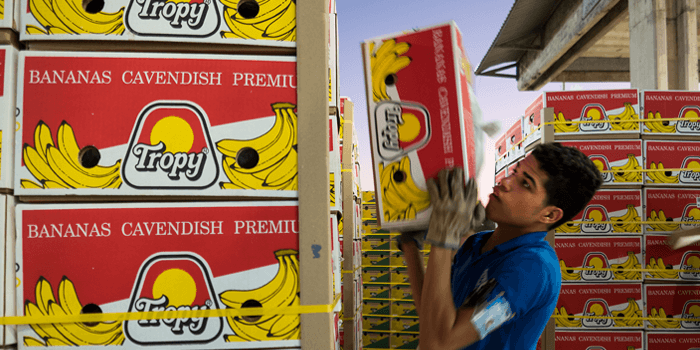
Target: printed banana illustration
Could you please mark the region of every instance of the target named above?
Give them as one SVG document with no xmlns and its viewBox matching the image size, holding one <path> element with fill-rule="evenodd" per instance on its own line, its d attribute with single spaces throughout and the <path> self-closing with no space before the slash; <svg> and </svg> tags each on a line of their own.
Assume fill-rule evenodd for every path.
<svg viewBox="0 0 700 350">
<path fill-rule="evenodd" d="M 625 108 L 623 112 L 619 114 L 615 115 L 609 115 L 608 117 L 611 122 L 611 129 L 616 131 L 623 130 L 639 130 L 638 116 L 634 109 L 630 103 L 624 103 Z"/>
<path fill-rule="evenodd" d="M 641 271 L 636 269 L 641 269 L 641 265 L 638 260 L 634 252 L 628 252 L 628 257 L 626 261 L 622 264 L 611 264 L 611 268 L 615 269 L 613 273 L 616 280 L 641 280 Z"/>
<path fill-rule="evenodd" d="M 396 73 L 410 64 L 412 58 L 405 56 L 400 56 L 410 50 L 410 44 L 405 42 L 397 43 L 394 39 L 390 39 L 383 42 L 379 48 L 375 51 L 375 44 L 371 42 L 369 47 L 370 53 L 370 64 L 372 75 L 371 79 L 372 83 L 373 98 L 375 102 L 390 99 L 386 91 L 386 81 L 388 77 Z"/>
<path fill-rule="evenodd" d="M 329 175 L 330 189 L 330 205 L 333 206 L 335 205 L 335 200 L 336 196 L 335 192 L 335 184 L 334 179 L 335 175 L 334 173 L 330 173 Z"/>
<path fill-rule="evenodd" d="M 230 182 L 219 183 L 222 189 L 256 189 L 279 190 L 297 190 L 297 116 L 294 110 L 296 106 L 290 103 L 275 103 L 271 105 L 275 115 L 275 123 L 267 132 L 251 140 L 224 139 L 217 142 L 217 148 L 223 155 L 222 165 L 225 173 Z"/>
<path fill-rule="evenodd" d="M 417 213 L 426 209 L 430 206 L 430 200 L 429 193 L 417 187 L 411 173 L 409 156 L 404 156 L 400 161 L 390 163 L 386 165 L 379 163 L 380 181 L 380 190 L 382 191 L 384 202 L 384 218 L 388 221 L 396 221 L 414 218 Z"/>
<path fill-rule="evenodd" d="M 677 271 L 673 271 L 673 266 L 669 267 L 666 266 L 661 258 L 656 259 L 651 257 L 647 266 L 647 269 L 652 269 L 657 271 L 647 271 L 647 277 L 655 278 L 660 279 L 679 279 L 679 274 Z"/>
<path fill-rule="evenodd" d="M 634 205 L 627 205 L 627 212 L 622 216 L 610 216 L 611 221 L 617 221 L 620 223 L 613 223 L 613 231 L 617 233 L 636 233 L 641 232 L 641 224 L 635 223 L 633 222 L 641 222 L 641 218 L 638 214 L 636 209 Z"/>
<path fill-rule="evenodd" d="M 679 224 L 674 222 L 672 218 L 667 218 L 664 213 L 663 210 L 659 210 L 658 213 L 654 210 L 651 210 L 650 215 L 647 219 L 647 221 L 651 221 L 658 222 L 653 224 L 648 224 L 651 230 L 658 231 L 674 231 L 679 228 Z"/>
<path fill-rule="evenodd" d="M 655 133 L 675 133 L 675 125 L 669 125 L 669 121 L 665 120 L 662 121 L 662 118 L 659 112 L 654 113 L 650 112 L 647 115 L 647 120 L 652 120 L 644 122 L 650 132 Z"/>
<path fill-rule="evenodd" d="M 118 188 L 121 184 L 120 169 L 121 159 L 111 166 L 95 166 L 91 168 L 86 168 L 80 164 L 80 148 L 72 128 L 69 124 L 63 121 L 57 130 L 57 148 L 54 144 L 49 127 L 41 120 L 35 129 L 34 138 L 34 148 L 25 143 L 23 150 L 23 160 L 30 173 L 38 180 L 39 184 L 27 179 L 21 179 L 22 188 Z"/>
<path fill-rule="evenodd" d="M 662 162 L 658 162 L 658 165 L 652 162 L 651 161 L 650 166 L 651 171 L 647 171 L 647 175 L 653 183 L 678 183 L 678 175 L 672 177 L 672 171 L 663 171 L 664 169 Z"/>
<path fill-rule="evenodd" d="M 558 316 L 565 316 L 563 317 L 559 317 L 555 318 L 555 327 L 564 327 L 568 328 L 581 327 L 582 323 L 580 318 L 573 318 L 568 316 L 573 316 L 573 314 L 569 315 L 563 305 L 559 310 L 555 308 L 554 314 Z"/>
<path fill-rule="evenodd" d="M 279 268 L 275 277 L 265 285 L 259 288 L 251 290 L 229 290 L 220 294 L 220 298 L 223 304 L 230 308 L 239 309 L 246 307 L 253 301 L 254 305 L 269 308 L 296 306 L 300 305 L 299 292 L 299 265 L 297 257 L 298 251 L 290 249 L 276 251 L 275 255 L 279 263 Z M 297 313 L 287 315 L 269 315 L 250 317 L 231 316 L 227 317 L 228 324 L 236 335 L 225 335 L 225 340 L 229 342 L 238 341 L 253 341 L 299 339 L 300 333 L 300 317 Z"/>
<path fill-rule="evenodd" d="M 564 133 L 575 132 L 579 131 L 579 125 L 574 123 L 569 123 L 564 117 L 562 112 L 555 114 L 554 119 L 555 123 L 556 122 L 566 123 L 564 124 L 553 124 L 555 133 Z"/>
<path fill-rule="evenodd" d="M 568 222 L 561 225 L 555 229 L 555 233 L 577 233 L 581 232 L 580 224 L 576 223 L 570 223 Z"/>
<path fill-rule="evenodd" d="M 82 0 L 29 0 L 29 6 L 32 14 L 41 25 L 41 27 L 28 24 L 25 30 L 27 34 L 106 34 L 122 35 L 125 29 L 123 21 L 124 7 L 114 13 L 99 12 L 94 14 L 86 12 L 82 5 Z"/>
<path fill-rule="evenodd" d="M 642 168 L 639 164 L 634 154 L 628 154 L 628 161 L 625 165 L 621 166 L 612 166 L 611 170 L 615 171 L 614 176 L 615 182 L 642 182 L 642 171 L 631 171 L 634 170 L 641 170 Z"/>
<path fill-rule="evenodd" d="M 122 322 L 102 322 L 91 327 L 81 323 L 34 324 L 30 325 L 41 340 L 25 336 L 23 340 L 26 346 L 41 346 L 64 345 L 78 346 L 101 345 L 121 345 L 124 341 L 124 336 L 122 330 Z M 65 275 L 58 286 L 58 303 L 55 299 L 51 284 L 41 276 L 35 289 L 36 305 L 28 300 L 25 303 L 25 316 L 55 316 L 76 315 L 81 313 L 83 307 L 78 298 L 74 285 Z"/>
<path fill-rule="evenodd" d="M 567 267 L 564 261 L 565 260 L 560 260 L 560 267 L 562 276 L 562 280 L 569 281 L 574 281 L 581 280 L 581 272 L 573 272 L 574 270 L 570 268 Z"/>
<path fill-rule="evenodd" d="M 613 316 L 621 318 L 614 318 L 614 327 L 640 327 L 643 325 L 643 321 L 641 319 L 643 316 L 643 311 L 639 307 L 637 303 L 634 298 L 628 298 L 628 306 L 623 310 L 615 312 Z"/>
<path fill-rule="evenodd" d="M 662 307 L 658 308 L 658 312 L 656 308 L 652 308 L 649 315 L 651 319 L 649 321 L 651 324 L 651 328 L 661 328 L 676 329 L 681 328 L 680 321 L 674 320 L 672 315 L 667 315 Z"/>
<path fill-rule="evenodd" d="M 224 7 L 224 19 L 230 31 L 221 31 L 220 34 L 224 38 L 285 41 L 296 41 L 296 2 L 292 0 L 262 0 L 257 2 L 259 9 L 257 14 L 253 17 L 238 12 L 238 6 L 239 0 L 221 0 Z"/>
</svg>

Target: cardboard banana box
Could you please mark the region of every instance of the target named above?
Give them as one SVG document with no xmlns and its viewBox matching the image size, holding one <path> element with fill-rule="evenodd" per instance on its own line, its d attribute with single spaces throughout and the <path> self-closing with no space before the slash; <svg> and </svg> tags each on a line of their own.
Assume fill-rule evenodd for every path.
<svg viewBox="0 0 700 350">
<path fill-rule="evenodd" d="M 665 332 L 663 331 L 650 331 L 646 330 L 645 334 L 647 350 L 694 350 L 698 349 L 698 344 L 700 344 L 700 334 L 696 333 Z"/>
<path fill-rule="evenodd" d="M 339 106 L 339 81 L 338 77 L 339 73 L 339 49 L 337 19 L 337 14 L 330 13 L 328 17 L 329 36 L 328 49 L 328 59 L 329 81 L 329 106 Z"/>
<path fill-rule="evenodd" d="M 700 135 L 700 93 L 692 91 L 647 91 L 641 91 L 641 99 L 643 106 L 643 113 L 642 134 L 647 135 L 665 135 L 690 136 L 696 136 Z M 681 117 L 681 120 L 666 120 L 669 119 L 677 119 Z"/>
<path fill-rule="evenodd" d="M 0 241 L 0 255 L 4 268 L 0 270 L 2 274 L 0 278 L 3 282 L 5 288 L 0 288 L 0 298 L 3 302 L 3 307 L 0 309 L 3 316 L 16 316 L 16 289 L 17 283 L 16 274 L 15 251 L 16 236 L 15 233 L 15 197 L 10 195 L 0 195 L 0 213 L 3 214 L 0 220 L 0 226 L 3 231 Z M 17 328 L 13 325 L 2 325 L 0 328 L 0 337 L 3 337 L 5 345 L 17 344 Z"/>
<path fill-rule="evenodd" d="M 375 191 L 363 191 L 362 194 L 362 203 L 365 204 L 375 205 L 375 211 L 376 209 L 376 204 Z"/>
<path fill-rule="evenodd" d="M 419 318 L 404 318 L 392 317 L 391 322 L 391 330 L 395 332 L 419 332 Z"/>
<path fill-rule="evenodd" d="M 363 347 L 366 349 L 386 349 L 390 348 L 389 342 L 390 340 L 390 334 L 387 332 L 363 332 Z"/>
<path fill-rule="evenodd" d="M 562 145 L 577 148 L 589 157 L 600 171 L 604 181 L 602 185 L 643 185 L 644 165 L 642 146 L 642 140 L 586 140 L 584 141 L 561 141 Z"/>
<path fill-rule="evenodd" d="M 390 331 L 391 322 L 389 317 L 363 317 L 363 330 L 372 331 Z"/>
<path fill-rule="evenodd" d="M 462 36 L 453 21 L 444 24 L 388 35 L 367 40 L 362 44 L 372 152 L 372 161 L 380 225 L 386 229 L 426 229 L 431 211 L 426 181 L 436 176 L 439 171 L 446 167 L 463 167 L 467 178 L 476 177 L 477 157 L 481 152 L 482 143 L 475 143 L 475 128 L 473 117 L 477 106 L 472 89 L 473 76 L 469 62 L 462 45 Z"/>
<path fill-rule="evenodd" d="M 10 45 L 1 45 L 0 48 L 0 152 L 0 188 L 5 189 L 14 189 L 14 183 L 13 178 L 14 172 L 14 150 L 15 132 L 17 128 L 16 119 L 16 86 L 18 50 Z M 9 5 L 13 4 L 10 0 Z M 9 12 L 10 17 L 12 12 Z"/>
<path fill-rule="evenodd" d="M 569 350 L 645 350 L 644 341 L 645 339 L 643 331 L 590 331 L 584 332 L 578 331 L 556 330 L 554 339 L 557 348 Z"/>
<path fill-rule="evenodd" d="M 340 118 L 338 131 L 339 137 L 341 144 L 343 143 L 345 122 L 345 118 L 346 108 L 352 113 L 351 104 L 346 105 L 346 101 L 353 102 L 349 97 L 345 96 L 341 96 L 339 99 L 339 114 Z M 342 151 L 341 156 L 342 158 Z"/>
<path fill-rule="evenodd" d="M 329 118 L 329 166 L 330 172 L 329 176 L 330 186 L 330 208 L 331 212 L 342 212 L 342 188 L 341 184 L 342 174 L 339 148 L 340 146 L 337 130 L 338 129 L 337 118 L 332 115 Z"/>
<path fill-rule="evenodd" d="M 667 188 L 654 188 L 648 187 L 644 189 L 645 207 L 645 211 L 644 216 L 649 223 L 644 225 L 644 233 L 649 234 L 670 233 L 677 230 L 685 230 L 697 227 L 700 223 L 700 188 L 677 188 L 673 189 Z"/>
<path fill-rule="evenodd" d="M 522 116 L 506 131 L 505 136 L 507 155 L 506 154 L 507 164 L 511 164 L 520 158 L 524 156 L 524 152 L 525 146 L 523 145 Z"/>
<path fill-rule="evenodd" d="M 598 236 L 578 237 L 558 236 L 555 241 L 555 249 L 562 272 L 562 282 L 574 282 L 578 283 L 585 282 L 599 283 L 612 282 L 643 282 L 642 270 L 644 261 L 643 256 L 642 236 Z M 599 270 L 581 270 L 576 268 L 601 269 Z"/>
<path fill-rule="evenodd" d="M 17 32 L 17 28 L 20 16 L 20 0 L 3 0 L 0 4 L 0 28 L 4 28 L 11 29 Z"/>
<path fill-rule="evenodd" d="M 507 177 L 507 169 L 504 168 L 504 169 L 496 173 L 494 177 L 494 185 L 496 185 L 500 183 L 501 181 Z"/>
<path fill-rule="evenodd" d="M 560 294 L 554 314 L 556 316 L 566 316 L 561 318 L 555 318 L 555 325 L 557 329 L 606 329 L 610 330 L 629 329 L 643 329 L 643 298 L 642 283 L 600 283 L 598 284 L 562 284 Z M 584 316 L 582 317 L 568 317 L 570 316 Z"/>
<path fill-rule="evenodd" d="M 86 195 L 96 196 L 157 195 L 276 197 L 296 197 L 297 182 L 296 67 L 294 57 L 275 57 L 57 52 L 24 52 L 20 54 L 17 98 L 19 111 L 15 155 L 15 186 L 17 195 L 40 196 Z"/>
<path fill-rule="evenodd" d="M 644 260 L 647 269 L 652 269 L 654 270 L 645 272 L 645 280 L 683 281 L 700 282 L 700 242 L 676 250 L 672 250 L 666 243 L 667 235 L 645 234 L 645 255 Z"/>
<path fill-rule="evenodd" d="M 543 95 L 539 95 L 533 103 L 526 108 L 525 113 L 522 119 L 523 145 L 525 148 L 533 144 L 540 142 L 542 137 L 541 112 L 543 108 Z"/>
<path fill-rule="evenodd" d="M 419 344 L 419 338 L 418 334 L 409 334 L 393 333 L 390 338 L 390 343 L 391 349 L 417 349 Z"/>
<path fill-rule="evenodd" d="M 163 42 L 193 42 L 281 47 L 294 47 L 296 39 L 296 2 L 291 0 L 273 0 L 269 1 L 251 0 L 206 0 L 198 2 L 183 2 L 163 0 L 129 0 L 99 1 L 58 0 L 54 2 L 43 0 L 22 0 L 20 22 L 20 41 L 57 40 L 81 40 Z M 332 0 L 328 12 L 332 14 L 334 6 Z"/>
<path fill-rule="evenodd" d="M 342 252 L 339 240 L 337 220 L 337 216 L 331 213 L 330 218 L 331 246 L 331 267 L 333 282 L 333 293 L 334 297 L 341 292 L 342 288 L 341 286 L 342 274 L 342 261 L 341 263 Z M 334 312 L 341 312 L 342 304 L 338 303 L 335 307 Z"/>
<path fill-rule="evenodd" d="M 391 302 L 391 315 L 398 316 L 417 316 L 416 308 L 414 303 L 411 301 L 402 302 L 404 301 L 397 302 Z"/>
<path fill-rule="evenodd" d="M 505 168 L 508 163 L 507 154 L 508 156 L 508 150 L 506 146 L 506 134 L 504 133 L 496 140 L 495 145 L 495 171 L 498 172 Z"/>
<path fill-rule="evenodd" d="M 519 157 L 521 158 L 513 159 L 512 161 L 506 168 L 506 176 L 510 176 L 510 175 L 514 174 L 514 171 L 520 161 L 524 159 L 524 157 Z"/>
<path fill-rule="evenodd" d="M 693 187 L 700 187 L 700 142 L 696 141 L 658 141 L 644 140 L 644 157 L 647 171 L 645 178 L 645 185 L 654 186 L 670 186 Z"/>
<path fill-rule="evenodd" d="M 554 132 L 563 138 L 569 135 L 600 135 L 613 133 L 618 134 L 640 134 L 639 119 L 639 98 L 637 89 L 619 90 L 564 91 L 556 92 L 544 92 L 542 108 L 554 107 Z M 534 108 L 531 112 L 538 113 Z"/>
<path fill-rule="evenodd" d="M 234 309 L 259 306 L 272 308 L 299 305 L 298 220 L 298 202 L 227 202 L 181 203 L 33 205 L 17 205 L 17 314 L 26 316 L 73 315 L 88 312 L 141 312 L 169 310 Z M 299 347 L 300 315 L 264 315 L 260 318 L 220 317 L 100 323 L 92 328 L 78 324 L 32 324 L 19 327 L 20 349 L 43 344 L 55 350 L 67 345 L 91 346 L 120 345 L 132 349 L 171 349 L 174 343 L 191 348 L 251 348 L 251 342 L 266 347 Z"/>
<path fill-rule="evenodd" d="M 652 319 L 645 321 L 646 329 L 652 329 L 670 331 L 687 331 L 700 332 L 700 285 L 678 284 L 671 285 L 667 284 L 660 284 L 656 285 L 644 285 L 645 301 L 645 309 L 647 317 L 656 319 Z"/>
<path fill-rule="evenodd" d="M 643 214 L 643 199 L 641 190 L 621 190 L 604 189 L 596 192 L 592 199 L 581 212 L 574 217 L 571 221 L 564 224 L 555 229 L 555 233 L 559 235 L 572 234 L 576 235 L 587 234 L 598 235 L 602 234 L 613 235 L 638 235 L 642 233 L 641 223 Z"/>
</svg>

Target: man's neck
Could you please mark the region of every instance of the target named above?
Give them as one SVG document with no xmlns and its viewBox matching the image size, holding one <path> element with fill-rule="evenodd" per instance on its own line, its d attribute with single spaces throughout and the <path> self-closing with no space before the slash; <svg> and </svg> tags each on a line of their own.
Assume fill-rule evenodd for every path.
<svg viewBox="0 0 700 350">
<path fill-rule="evenodd" d="M 527 228 L 529 229 L 502 226 L 498 226 L 494 231 L 489 238 L 481 250 L 482 254 L 487 252 L 491 250 L 497 246 L 506 242 L 510 240 L 532 232 L 542 231 L 545 228 Z"/>
</svg>

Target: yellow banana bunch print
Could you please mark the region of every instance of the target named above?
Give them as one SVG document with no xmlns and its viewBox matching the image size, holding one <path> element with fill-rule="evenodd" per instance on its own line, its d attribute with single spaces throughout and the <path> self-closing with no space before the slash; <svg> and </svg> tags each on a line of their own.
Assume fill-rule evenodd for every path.
<svg viewBox="0 0 700 350">
<path fill-rule="evenodd" d="M 224 20 L 230 31 L 220 31 L 221 38 L 264 40 L 285 41 L 296 42 L 296 1 L 292 0 L 220 0 L 224 7 Z"/>
<path fill-rule="evenodd" d="M 379 163 L 380 184 L 383 200 L 383 216 L 385 221 L 397 221 L 415 218 L 416 214 L 426 209 L 430 206 L 430 200 L 429 193 L 417 187 L 415 183 L 411 171 L 409 156 L 404 156 L 400 161 L 387 164 Z"/>
<path fill-rule="evenodd" d="M 397 43 L 394 39 L 390 39 L 383 42 L 379 48 L 375 51 L 375 43 L 370 43 L 369 48 L 371 72 L 372 76 L 371 79 L 372 84 L 373 100 L 376 102 L 386 100 L 390 100 L 386 90 L 388 80 L 390 84 L 395 78 L 395 74 L 400 70 L 408 66 L 411 62 L 411 58 L 406 56 L 401 56 L 410 49 L 410 44 L 405 42 Z"/>
<path fill-rule="evenodd" d="M 49 189 L 56 188 L 66 189 L 77 188 L 120 188 L 122 181 L 120 175 L 121 160 L 110 166 L 99 166 L 87 167 L 82 164 L 80 155 L 81 151 L 72 128 L 67 122 L 62 122 L 58 129 L 56 143 L 53 141 L 50 128 L 41 120 L 35 129 L 34 138 L 34 148 L 26 143 L 23 148 L 23 160 L 30 173 L 37 179 L 39 183 L 26 179 L 21 179 L 21 188 Z"/>
<path fill-rule="evenodd" d="M 122 35 L 125 30 L 123 19 L 124 11 L 124 6 L 119 11 L 112 13 L 107 13 L 103 12 L 91 13 L 87 12 L 83 7 L 83 0 L 29 0 L 29 6 L 32 14 L 40 24 L 42 26 L 27 25 L 24 31 L 28 34 L 48 35 L 53 34 L 89 34 Z"/>
</svg>

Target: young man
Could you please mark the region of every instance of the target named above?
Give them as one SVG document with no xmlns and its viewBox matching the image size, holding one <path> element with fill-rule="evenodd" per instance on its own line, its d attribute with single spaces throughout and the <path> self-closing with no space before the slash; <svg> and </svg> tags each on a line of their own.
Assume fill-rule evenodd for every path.
<svg viewBox="0 0 700 350">
<path fill-rule="evenodd" d="M 494 187 L 485 210 L 487 218 L 497 223 L 498 227 L 494 230 L 471 235 L 459 249 L 459 242 L 462 237 L 470 234 L 480 223 L 476 186 L 472 179 L 464 186 L 462 169 L 442 170 L 437 178 L 427 181 L 433 210 L 428 231 L 424 236 L 431 246 L 427 270 L 423 272 L 422 261 L 415 234 L 403 233 L 399 240 L 407 264 L 412 291 L 420 322 L 420 350 L 535 349 L 538 340 L 555 308 L 561 285 L 561 273 L 555 252 L 545 240 L 547 232 L 570 220 L 585 207 L 602 183 L 602 177 L 594 164 L 581 151 L 554 143 L 538 145 L 528 157 L 518 163 L 513 174 Z"/>
</svg>

